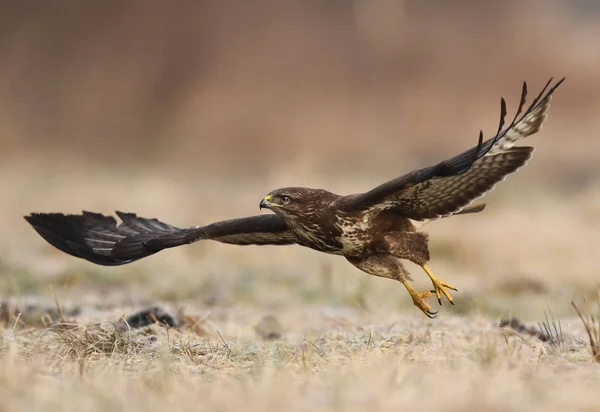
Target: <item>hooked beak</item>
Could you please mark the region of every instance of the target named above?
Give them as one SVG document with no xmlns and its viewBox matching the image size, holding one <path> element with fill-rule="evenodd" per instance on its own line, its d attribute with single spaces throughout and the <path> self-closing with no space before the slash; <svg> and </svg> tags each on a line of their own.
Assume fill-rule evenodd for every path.
<svg viewBox="0 0 600 412">
<path fill-rule="evenodd" d="M 262 199 L 259 205 L 259 210 L 263 208 L 265 208 L 269 209 L 273 204 L 272 202 L 271 204 L 271 197 L 272 196 L 268 195 L 263 199 Z"/>
</svg>

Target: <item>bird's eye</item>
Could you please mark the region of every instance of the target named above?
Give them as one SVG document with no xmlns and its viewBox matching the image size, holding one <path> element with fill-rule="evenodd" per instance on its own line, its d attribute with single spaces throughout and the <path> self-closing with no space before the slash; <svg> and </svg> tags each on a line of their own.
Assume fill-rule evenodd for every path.
<svg viewBox="0 0 600 412">
<path fill-rule="evenodd" d="M 288 204 L 291 200 L 290 196 L 286 195 L 282 195 L 281 198 L 282 204 Z"/>
</svg>

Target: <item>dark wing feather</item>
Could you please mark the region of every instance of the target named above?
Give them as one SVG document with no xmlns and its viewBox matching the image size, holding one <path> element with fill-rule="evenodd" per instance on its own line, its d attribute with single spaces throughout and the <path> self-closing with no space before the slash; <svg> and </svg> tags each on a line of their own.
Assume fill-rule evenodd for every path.
<svg viewBox="0 0 600 412">
<path fill-rule="evenodd" d="M 391 209 L 411 219 L 418 220 L 433 219 L 451 215 L 459 212 L 473 201 L 493 189 L 496 184 L 504 180 L 506 176 L 514 172 L 526 163 L 533 151 L 533 147 L 513 147 L 502 153 L 492 156 L 486 156 L 476 161 L 469 170 L 461 174 L 447 177 L 430 179 L 418 184 L 409 186 L 402 190 L 397 196 L 393 196 L 378 206 L 387 209 Z"/>
<path fill-rule="evenodd" d="M 512 121 L 506 129 L 502 130 L 506 111 L 504 99 L 501 100 L 501 119 L 497 134 L 484 142 L 481 132 L 478 145 L 460 154 L 433 166 L 413 171 L 383 184 L 365 193 L 345 197 L 340 200 L 340 207 L 344 210 L 393 210 L 409 218 L 417 220 L 432 219 L 457 213 L 477 198 L 482 196 L 508 175 L 524 165 L 531 156 L 533 147 L 513 147 L 516 141 L 539 131 L 544 120 L 553 93 L 564 80 L 564 78 L 548 90 L 552 78 L 522 115 L 527 93 L 527 86 L 524 82 L 519 108 Z"/>
<path fill-rule="evenodd" d="M 277 215 L 262 215 L 216 222 L 206 226 L 183 229 L 152 219 L 139 217 L 132 213 L 116 212 L 122 221 L 118 226 L 115 217 L 85 211 L 80 215 L 67 215 L 59 213 L 33 213 L 24 217 L 41 236 L 51 244 L 62 251 L 97 264 L 110 266 L 126 264 L 158 252 L 163 249 L 191 243 L 200 240 L 214 240 L 225 243 L 241 245 L 287 245 L 296 243 L 296 237 L 289 229 L 286 223 Z"/>
</svg>

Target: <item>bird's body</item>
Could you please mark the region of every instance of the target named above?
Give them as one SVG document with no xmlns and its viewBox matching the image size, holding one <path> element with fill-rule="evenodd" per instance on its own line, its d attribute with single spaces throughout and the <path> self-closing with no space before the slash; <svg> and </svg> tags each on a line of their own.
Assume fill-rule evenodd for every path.
<svg viewBox="0 0 600 412">
<path fill-rule="evenodd" d="M 413 232 L 415 228 L 410 219 L 385 211 L 376 211 L 368 210 L 343 212 L 341 206 L 343 202 L 343 196 L 329 194 L 336 199 L 311 213 L 303 215 L 303 218 L 298 220 L 291 218 L 287 221 L 291 230 L 297 237 L 297 243 L 321 252 L 353 258 L 360 258 L 380 250 L 385 234 L 392 233 Z"/>
<path fill-rule="evenodd" d="M 269 209 L 276 214 L 254 216 L 217 222 L 208 225 L 181 229 L 153 219 L 145 219 L 130 213 L 116 212 L 123 222 L 118 227 L 115 218 L 89 212 L 78 215 L 66 215 L 58 213 L 34 213 L 25 217 L 38 233 L 54 246 L 65 252 L 101 265 L 123 265 L 145 257 L 164 249 L 207 239 L 238 245 L 285 245 L 296 244 L 329 254 L 343 256 L 353 265 L 368 274 L 398 280 L 404 284 L 417 307 L 430 318 L 436 314 L 424 300 L 431 292 L 417 293 L 409 283 L 410 276 L 402 264 L 403 259 L 421 265 L 431 279 L 436 297 L 440 303 L 442 294 L 453 304 L 448 289 L 456 290 L 453 286 L 437 279 L 426 264 L 429 260 L 428 234 L 417 231 L 416 223 L 459 214 L 480 212 L 485 205 L 469 206 L 472 202 L 494 188 L 496 184 L 525 164 L 533 152 L 532 147 L 514 145 L 517 141 L 539 131 L 555 89 L 562 83 L 563 79 L 547 91 L 550 82 L 527 109 L 522 113 L 527 92 L 525 83 L 517 113 L 507 128 L 503 129 L 506 109 L 502 98 L 500 126 L 496 135 L 484 142 L 480 133 L 478 145 L 454 157 L 432 166 L 410 172 L 363 193 L 343 196 L 320 189 L 291 187 L 274 190 L 260 202 L 260 207 Z"/>
</svg>

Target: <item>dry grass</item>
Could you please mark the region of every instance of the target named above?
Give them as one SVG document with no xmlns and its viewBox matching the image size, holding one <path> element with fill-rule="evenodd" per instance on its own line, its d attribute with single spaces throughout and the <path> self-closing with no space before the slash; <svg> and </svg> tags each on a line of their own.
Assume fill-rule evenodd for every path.
<svg viewBox="0 0 600 412">
<path fill-rule="evenodd" d="M 435 323 L 395 315 L 369 323 L 366 316 L 354 319 L 362 325 L 343 326 L 333 323 L 309 334 L 306 323 L 294 326 L 293 330 L 280 340 L 263 341 L 248 333 L 251 326 L 234 319 L 214 322 L 214 337 L 202 338 L 187 330 L 167 329 L 155 325 L 139 330 L 121 329 L 108 322 L 83 325 L 59 324 L 47 329 L 5 329 L 2 341 L 2 382 L 0 393 L 7 410 L 36 408 L 76 410 L 85 403 L 87 410 L 129 409 L 140 410 L 161 410 L 166 407 L 182 410 L 363 410 L 367 408 L 390 410 L 422 408 L 452 410 L 554 410 L 593 407 L 597 400 L 598 369 L 589 359 L 584 344 L 559 351 L 548 351 L 546 345 L 512 334 L 506 334 L 485 318 L 477 316 L 449 317 Z M 576 332 L 577 321 L 571 318 L 565 325 L 570 332 Z M 239 333 L 217 332 L 238 328 Z M 564 380 L 564 373 L 569 373 L 568 384 Z"/>
<path fill-rule="evenodd" d="M 587 334 L 589 347 L 592 357 L 596 362 L 600 363 L 600 323 L 594 315 L 587 298 L 585 296 L 584 305 L 584 312 L 582 313 L 576 304 L 572 302 L 573 306 L 584 326 Z M 597 292 L 596 304 L 600 304 L 600 288 Z"/>
</svg>

